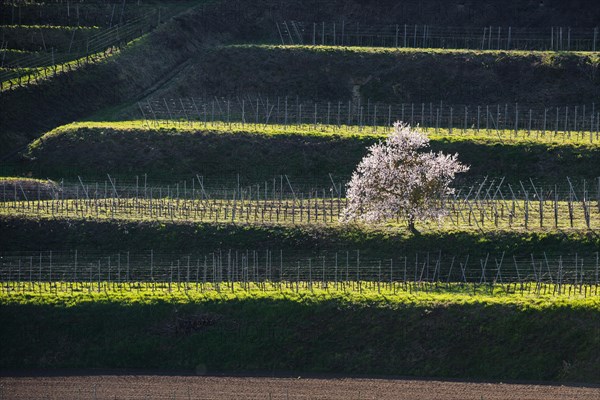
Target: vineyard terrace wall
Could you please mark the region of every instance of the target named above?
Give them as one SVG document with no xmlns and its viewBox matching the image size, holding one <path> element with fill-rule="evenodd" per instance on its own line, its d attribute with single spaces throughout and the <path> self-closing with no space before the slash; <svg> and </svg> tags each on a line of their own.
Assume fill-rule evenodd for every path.
<svg viewBox="0 0 600 400">
<path fill-rule="evenodd" d="M 240 225 L 220 223 L 165 223 L 149 221 L 108 221 L 59 218 L 53 219 L 29 218 L 17 216 L 0 216 L 0 251 L 78 250 L 145 252 L 151 250 L 167 252 L 211 252 L 217 249 L 261 249 L 266 248 L 293 252 L 302 250 L 307 254 L 328 251 L 351 251 L 360 250 L 362 255 L 381 259 L 427 251 L 455 254 L 459 248 L 463 253 L 484 254 L 499 254 L 505 251 L 512 254 L 570 253 L 589 254 L 595 253 L 600 247 L 600 241 L 594 232 L 488 232 L 484 233 L 452 231 L 448 232 L 425 232 L 419 235 L 412 235 L 407 231 L 380 228 L 366 229 L 354 226 L 306 226 Z M 100 242 L 96 238 L 104 238 Z"/>
<path fill-rule="evenodd" d="M 253 179 L 265 179 L 276 174 L 285 174 L 297 178 L 323 177 L 331 174 L 348 177 L 365 154 L 368 146 L 382 139 L 382 135 L 346 133 L 342 130 L 337 133 L 306 132 L 292 127 L 288 130 L 267 128 L 262 126 L 256 131 L 237 128 L 234 133 L 223 130 L 211 130 L 210 126 L 179 130 L 174 126 L 154 129 L 136 122 L 137 127 L 120 127 L 118 123 L 77 123 L 56 129 L 31 144 L 27 156 L 31 160 L 21 167 L 25 170 L 38 171 L 41 176 L 61 178 L 73 171 L 78 175 L 133 174 L 146 174 L 157 176 L 201 174 L 207 176 L 234 175 L 238 173 Z M 486 176 L 506 176 L 508 180 L 528 179 L 532 177 L 563 180 L 565 176 L 595 179 L 600 175 L 600 151 L 597 146 L 578 146 L 486 140 L 462 139 L 458 136 L 433 137 L 431 144 L 433 151 L 458 152 L 460 161 L 472 167 L 467 174 L 461 174 L 465 179 Z"/>
<path fill-rule="evenodd" d="M 353 26 L 357 23 L 363 25 L 424 24 L 454 27 L 486 27 L 490 26 L 544 28 L 552 26 L 595 27 L 600 16 L 600 12 L 594 0 L 576 0 L 567 2 L 560 0 L 529 1 L 515 0 L 496 1 L 492 0 L 405 0 L 400 2 L 393 0 L 337 0 L 324 2 L 320 0 L 290 0 L 283 2 L 276 0 L 234 0 L 220 3 L 207 12 L 205 23 L 212 29 L 222 32 L 224 26 L 233 39 L 238 41 L 279 39 L 275 26 L 276 22 L 289 21 L 337 21 L 339 31 L 343 20 L 347 27 Z"/>
<path fill-rule="evenodd" d="M 46 131 L 60 125 L 134 98 L 163 80 L 168 79 L 202 44 L 202 37 L 197 26 L 189 21 L 194 20 L 192 13 L 168 22 L 153 32 L 131 43 L 123 50 L 117 54 L 94 64 L 86 65 L 74 71 L 57 75 L 52 78 L 3 92 L 0 97 L 0 156 L 4 156 L 20 148 Z"/>
<path fill-rule="evenodd" d="M 176 77 L 170 85 L 155 93 L 155 97 L 192 97 L 202 93 L 231 96 L 256 93 L 290 97 L 290 101 L 300 98 L 336 101 L 360 98 L 365 106 L 369 100 L 391 104 L 402 103 L 467 104 L 474 105 L 515 103 L 550 107 L 559 105 L 592 103 L 600 100 L 600 57 L 593 53 L 509 52 L 486 51 L 389 49 L 298 46 L 244 46 L 218 47 L 205 51 L 195 58 L 191 66 Z"/>
<path fill-rule="evenodd" d="M 353 298 L 341 292 L 303 293 L 297 295 L 290 291 L 228 295 L 213 292 L 200 296 L 182 290 L 178 293 L 164 291 L 165 295 L 137 288 L 132 291 L 125 288 L 97 294 L 97 301 L 86 300 L 87 292 L 72 296 L 67 293 L 16 294 L 0 297 L 0 320 L 3 326 L 0 337 L 6 349 L 0 354 L 0 368 L 146 368 L 185 370 L 201 372 L 268 371 L 324 372 L 497 380 L 502 379 L 570 381 L 598 383 L 599 339 L 597 328 L 600 318 L 597 299 L 550 301 L 534 298 L 514 301 L 466 295 L 455 299 L 433 294 L 377 297 L 366 293 Z"/>
</svg>

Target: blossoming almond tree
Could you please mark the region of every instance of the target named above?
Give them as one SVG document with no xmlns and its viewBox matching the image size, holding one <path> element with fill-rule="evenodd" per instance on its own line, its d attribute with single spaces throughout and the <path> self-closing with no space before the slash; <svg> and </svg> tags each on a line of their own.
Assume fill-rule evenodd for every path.
<svg viewBox="0 0 600 400">
<path fill-rule="evenodd" d="M 456 174 L 467 171 L 469 167 L 462 164 L 457 160 L 458 154 L 446 155 L 442 153 L 425 152 L 419 151 L 429 146 L 429 139 L 424 133 L 404 123 L 396 122 L 393 131 L 385 141 L 373 145 L 368 149 L 368 153 L 359 164 L 347 186 L 348 206 L 343 210 L 342 221 L 363 220 L 367 222 L 375 222 L 398 217 L 405 219 L 411 231 L 415 232 L 415 222 L 419 220 L 440 219 L 448 214 L 444 206 L 444 198 L 454 192 L 450 185 Z"/>
</svg>

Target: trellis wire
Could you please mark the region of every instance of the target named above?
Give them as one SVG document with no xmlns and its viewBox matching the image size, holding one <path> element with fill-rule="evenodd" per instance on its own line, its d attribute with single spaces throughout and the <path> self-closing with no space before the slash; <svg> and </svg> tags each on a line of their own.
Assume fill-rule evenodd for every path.
<svg viewBox="0 0 600 400">
<path fill-rule="evenodd" d="M 293 184 L 287 175 L 281 175 L 270 181 L 226 187 L 208 188 L 201 177 L 167 186 L 148 185 L 146 179 L 141 180 L 137 176 L 135 185 L 119 185 L 114 177 L 107 175 L 108 179 L 103 182 L 87 182 L 53 184 L 43 188 L 38 187 L 24 188 L 20 182 L 1 181 L 0 212 L 13 215 L 91 218 L 147 218 L 156 220 L 249 223 L 338 224 L 338 218 L 347 204 L 345 185 L 332 180 L 330 187 L 311 187 L 306 193 Z M 539 185 L 531 179 L 517 184 L 506 183 L 504 178 L 486 178 L 478 183 L 457 188 L 453 194 L 432 201 L 432 205 L 447 210 L 446 223 L 459 227 L 472 227 L 477 229 L 514 228 L 534 229 L 569 228 L 595 230 L 600 228 L 600 176 L 592 181 L 573 182 L 569 177 L 563 185 Z"/>
<path fill-rule="evenodd" d="M 354 291 L 371 290 L 379 291 L 449 289 L 458 287 L 489 288 L 499 285 L 505 292 L 599 295 L 600 253 L 548 254 L 510 254 L 506 252 L 495 254 L 447 254 L 437 251 L 402 253 L 386 259 L 366 257 L 358 249 L 323 252 L 319 254 L 307 254 L 300 251 L 265 249 L 258 250 L 240 249 L 220 249 L 206 253 L 166 254 L 151 250 L 141 253 L 120 252 L 108 253 L 77 251 L 8 252 L 0 253 L 0 279 L 3 291 L 28 290 L 34 283 L 62 290 L 72 290 L 85 284 L 88 291 L 99 291 L 112 286 L 124 285 L 131 290 L 136 283 L 149 283 L 152 290 L 206 290 L 229 291 L 258 289 L 262 291 L 288 289 L 297 290 L 330 289 Z"/>
<path fill-rule="evenodd" d="M 0 82 L 10 81 L 2 86 L 3 90 L 29 83 L 39 78 L 71 71 L 74 67 L 73 62 L 78 67 L 87 63 L 94 62 L 99 58 L 110 54 L 111 48 L 118 48 L 135 38 L 154 28 L 174 14 L 176 11 L 167 12 L 158 8 L 125 23 L 112 26 L 84 39 L 76 38 L 77 29 L 73 29 L 73 34 L 69 43 L 62 49 L 53 48 L 40 56 L 39 52 L 35 54 L 21 57 L 2 66 L 9 69 L 0 72 Z M 106 51 L 108 54 L 97 54 Z"/>
<path fill-rule="evenodd" d="M 42 25 L 46 24 L 64 26 L 110 26 L 132 20 L 145 12 L 148 8 L 153 6 L 139 0 L 127 0 L 123 1 L 107 0 L 82 1 L 64 0 L 57 0 L 38 2 L 18 1 L 5 1 L 0 7 L 0 23 L 4 25 Z"/>
<path fill-rule="evenodd" d="M 367 132 L 389 131 L 392 124 L 398 120 L 434 130 L 437 134 L 441 129 L 447 129 L 449 133 L 472 132 L 483 133 L 503 140 L 507 138 L 528 137 L 569 140 L 596 142 L 600 137 L 600 110 L 595 104 L 562 106 L 531 106 L 515 104 L 473 105 L 451 105 L 441 102 L 388 104 L 376 102 L 356 100 L 314 102 L 288 96 L 271 98 L 259 95 L 245 95 L 231 98 L 205 97 L 199 98 L 155 99 L 138 102 L 138 110 L 148 126 L 187 124 L 191 126 L 212 126 L 223 123 L 252 127 L 280 124 L 285 129 L 298 125 L 305 129 L 322 130 L 324 126 L 340 129 L 354 129 Z"/>
<path fill-rule="evenodd" d="M 600 44 L 599 27 L 587 28 L 559 27 L 535 28 L 505 26 L 459 27 L 407 24 L 385 25 L 362 25 L 357 22 L 341 21 L 334 22 L 308 22 L 288 21 L 276 22 L 276 36 L 282 45 L 315 45 L 381 47 L 396 48 L 439 48 L 489 50 L 543 50 L 566 51 L 596 51 Z"/>
</svg>

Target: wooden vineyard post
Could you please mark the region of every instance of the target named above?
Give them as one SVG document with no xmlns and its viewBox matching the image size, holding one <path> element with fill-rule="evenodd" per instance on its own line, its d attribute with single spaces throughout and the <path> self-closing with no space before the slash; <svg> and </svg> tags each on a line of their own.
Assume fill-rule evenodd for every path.
<svg viewBox="0 0 600 400">
<path fill-rule="evenodd" d="M 362 285 L 360 279 L 360 252 L 361 251 L 357 250 L 357 280 L 359 289 L 359 293 L 362 293 Z"/>
<path fill-rule="evenodd" d="M 543 205 L 544 207 L 543 190 L 540 186 L 540 190 L 538 195 L 539 199 L 539 210 L 540 224 L 540 228 L 543 228 L 544 210 Z"/>
<path fill-rule="evenodd" d="M 597 177 L 597 197 L 596 201 L 599 214 L 600 212 L 600 177 Z"/>
<path fill-rule="evenodd" d="M 572 200 L 573 202 L 572 194 L 571 190 L 569 190 L 568 207 L 569 216 L 570 222 L 570 227 L 573 228 L 573 209 Z"/>
<path fill-rule="evenodd" d="M 586 182 L 584 179 L 583 184 L 583 194 L 582 201 L 584 216 L 585 222 L 588 229 L 590 229 L 590 206 L 588 201 L 587 200 Z"/>
<path fill-rule="evenodd" d="M 565 106 L 565 117 L 564 128 L 565 136 L 567 133 L 569 138 L 571 137 L 570 134 L 571 133 L 568 124 L 568 110 L 569 110 L 568 106 Z"/>
<path fill-rule="evenodd" d="M 598 293 L 598 280 L 600 273 L 600 253 L 598 252 L 596 252 L 596 296 Z"/>
<path fill-rule="evenodd" d="M 395 294 L 395 287 L 393 283 L 393 259 L 390 258 L 390 291 Z"/>
<path fill-rule="evenodd" d="M 555 136 L 559 135 L 558 134 L 559 124 L 559 107 L 556 107 L 556 114 L 555 131 Z"/>
<path fill-rule="evenodd" d="M 312 292 L 313 288 L 312 283 L 312 260 L 313 259 L 309 258 L 308 263 L 308 286 L 310 291 Z"/>
<path fill-rule="evenodd" d="M 558 226 L 558 193 L 557 186 L 555 183 L 554 190 L 554 225 L 556 229 Z"/>
<path fill-rule="evenodd" d="M 528 229 L 529 209 L 529 199 L 528 192 L 524 191 L 525 196 L 524 213 L 524 214 L 525 229 L 527 230 Z"/>
<path fill-rule="evenodd" d="M 546 132 L 547 113 L 547 109 L 545 106 L 544 109 L 544 115 L 543 124 L 542 135 L 545 136 Z"/>
</svg>

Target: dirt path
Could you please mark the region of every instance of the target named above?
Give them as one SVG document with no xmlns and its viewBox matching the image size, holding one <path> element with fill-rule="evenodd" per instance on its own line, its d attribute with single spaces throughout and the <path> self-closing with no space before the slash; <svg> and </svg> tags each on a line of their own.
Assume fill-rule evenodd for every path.
<svg viewBox="0 0 600 400">
<path fill-rule="evenodd" d="M 583 387 L 551 385 L 451 382 L 446 381 L 365 379 L 266 378 L 250 377 L 151 376 L 147 375 L 98 375 L 94 376 L 10 377 L 0 377 L 0 399 L 98 399 L 204 399 L 208 400 L 221 399 L 339 399 L 349 400 L 353 399 L 468 400 L 522 400 L 585 399 L 600 400 L 600 387 Z"/>
</svg>

